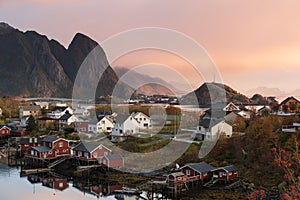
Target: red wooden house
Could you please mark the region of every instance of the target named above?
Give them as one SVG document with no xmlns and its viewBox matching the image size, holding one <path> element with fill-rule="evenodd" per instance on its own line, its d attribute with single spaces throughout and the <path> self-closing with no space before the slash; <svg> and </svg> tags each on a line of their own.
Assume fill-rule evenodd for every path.
<svg viewBox="0 0 300 200">
<path fill-rule="evenodd" d="M 21 137 L 18 143 L 18 147 L 21 152 L 25 152 L 27 150 L 32 147 L 39 146 L 43 145 L 42 144 L 42 142 L 43 138 L 39 137 Z"/>
<path fill-rule="evenodd" d="M 182 171 L 186 176 L 188 180 L 201 180 L 210 179 L 213 175 L 213 171 L 217 169 L 211 165 L 208 164 L 204 162 L 199 162 L 201 163 L 193 163 L 187 164 L 181 168 Z"/>
<path fill-rule="evenodd" d="M 56 157 L 60 156 L 64 156 L 71 155 L 71 149 L 69 145 L 69 141 L 65 139 L 57 137 L 52 136 L 48 136 L 43 139 L 43 146 L 48 147 L 52 150 L 55 151 L 55 155 Z"/>
<path fill-rule="evenodd" d="M 234 179 L 238 177 L 238 172 L 239 170 L 234 165 L 230 165 L 230 166 L 221 167 L 214 170 L 213 174 L 213 178 L 217 178 L 218 180 L 226 182 Z"/>
<path fill-rule="evenodd" d="M 88 121 L 77 121 L 79 122 L 74 122 L 74 127 L 76 132 L 81 133 L 88 133 Z"/>
<path fill-rule="evenodd" d="M 10 130 L 11 132 L 11 129 L 5 125 L 0 125 L 0 137 L 7 137 L 11 135 Z"/>
<path fill-rule="evenodd" d="M 11 136 L 14 137 L 21 137 L 26 135 L 26 128 L 14 128 L 12 129 L 11 130 Z"/>
<path fill-rule="evenodd" d="M 45 159 L 51 159 L 63 156 L 67 156 L 71 155 L 71 149 L 69 146 L 69 141 L 61 138 L 50 136 L 46 136 L 48 137 L 43 138 L 42 142 L 40 146 L 34 146 L 28 149 L 26 153 L 26 156 Z"/>
<path fill-rule="evenodd" d="M 120 155 L 116 154 L 113 154 L 109 155 L 104 155 L 104 156 L 99 162 L 104 166 L 109 168 L 113 168 L 116 169 L 124 167 L 124 160 Z"/>
<path fill-rule="evenodd" d="M 170 185 L 181 184 L 185 182 L 186 181 L 186 177 L 184 173 L 180 172 L 176 172 L 169 174 L 167 177 L 167 178 L 166 182 Z"/>
<path fill-rule="evenodd" d="M 98 161 L 102 159 L 105 155 L 109 155 L 111 154 L 111 150 L 103 145 L 102 144 L 98 144 L 86 142 L 81 142 L 81 143 L 74 147 L 73 150 L 73 156 L 76 157 L 81 160 L 90 161 Z"/>
</svg>

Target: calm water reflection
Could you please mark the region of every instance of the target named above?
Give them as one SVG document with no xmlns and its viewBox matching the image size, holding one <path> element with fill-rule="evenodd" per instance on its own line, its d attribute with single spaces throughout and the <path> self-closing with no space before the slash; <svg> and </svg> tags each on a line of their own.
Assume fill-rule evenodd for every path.
<svg viewBox="0 0 300 200">
<path fill-rule="evenodd" d="M 49 174 L 33 175 L 25 177 L 21 177 L 18 169 L 14 168 L 10 168 L 6 165 L 0 162 L 0 189 L 1 187 L 0 196 L 0 200 L 74 200 L 109 199 L 139 199 L 138 197 L 134 196 L 115 197 L 114 195 L 109 195 L 112 191 L 116 189 L 120 189 L 121 185 L 109 185 L 105 184 L 103 185 L 99 184 L 89 185 L 83 183 L 77 182 L 69 182 L 65 179 L 60 177 L 55 178 Z M 109 196 L 102 196 L 107 195 Z"/>
</svg>

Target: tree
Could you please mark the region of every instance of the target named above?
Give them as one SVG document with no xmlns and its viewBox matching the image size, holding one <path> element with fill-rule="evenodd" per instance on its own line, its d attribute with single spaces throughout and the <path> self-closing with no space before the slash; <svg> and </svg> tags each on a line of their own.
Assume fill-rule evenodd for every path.
<svg viewBox="0 0 300 200">
<path fill-rule="evenodd" d="M 33 134 L 31 133 L 36 133 L 38 130 L 38 125 L 35 119 L 31 114 L 27 121 L 27 122 L 26 130 L 27 132 Z"/>
</svg>

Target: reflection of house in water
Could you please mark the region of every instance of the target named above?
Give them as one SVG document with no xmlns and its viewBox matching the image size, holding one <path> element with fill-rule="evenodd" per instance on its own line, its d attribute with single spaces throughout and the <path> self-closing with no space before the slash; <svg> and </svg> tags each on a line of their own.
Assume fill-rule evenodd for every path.
<svg viewBox="0 0 300 200">
<path fill-rule="evenodd" d="M 122 189 L 122 185 L 118 184 L 101 184 L 99 185 L 95 185 L 90 187 L 90 192 L 95 195 L 99 197 L 102 196 L 107 196 L 113 194 L 113 193 L 115 190 L 119 190 Z"/>
<path fill-rule="evenodd" d="M 31 184 L 35 184 L 42 183 L 42 187 L 43 186 L 53 189 L 62 191 L 69 187 L 68 181 L 67 178 L 62 178 L 54 177 L 51 175 L 47 173 L 41 173 L 39 174 L 35 174 L 29 175 L 28 174 L 27 179 Z"/>
<path fill-rule="evenodd" d="M 112 195 L 115 190 L 119 190 L 122 189 L 122 185 L 119 184 L 115 182 L 109 182 L 105 181 L 101 182 L 101 180 L 98 184 L 87 182 L 86 182 L 79 180 L 74 180 L 73 184 L 73 188 L 74 187 L 81 191 L 81 192 L 97 196 L 98 197 Z"/>
<path fill-rule="evenodd" d="M 62 191 L 69 187 L 68 180 L 66 179 L 64 179 L 52 177 L 51 178 L 47 178 L 42 180 L 42 185 L 53 189 Z"/>
</svg>

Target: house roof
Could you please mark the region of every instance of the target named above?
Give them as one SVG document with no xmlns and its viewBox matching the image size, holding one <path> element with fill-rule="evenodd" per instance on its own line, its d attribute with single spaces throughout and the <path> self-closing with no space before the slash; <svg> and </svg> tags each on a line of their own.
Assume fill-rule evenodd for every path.
<svg viewBox="0 0 300 200">
<path fill-rule="evenodd" d="M 129 115 L 125 113 L 121 114 L 120 114 L 115 117 L 115 122 L 119 124 L 121 124 L 126 120 L 128 119 Z"/>
<path fill-rule="evenodd" d="M 41 107 L 36 105 L 32 105 L 28 106 L 21 106 L 21 107 L 23 110 L 36 111 L 41 109 Z"/>
<path fill-rule="evenodd" d="M 44 137 L 42 141 L 45 142 L 53 142 L 59 139 L 59 137 L 53 136 L 48 136 Z"/>
<path fill-rule="evenodd" d="M 206 163 L 207 162 L 201 162 L 199 163 L 191 163 L 184 166 L 185 167 L 187 166 L 200 173 L 204 173 L 217 169 L 211 165 Z"/>
<path fill-rule="evenodd" d="M 57 120 L 57 119 L 49 117 L 41 117 L 37 119 L 41 121 L 52 120 Z"/>
<path fill-rule="evenodd" d="M 231 112 L 225 116 L 224 119 L 225 121 L 231 124 L 233 124 L 238 117 L 241 117 L 235 112 Z"/>
<path fill-rule="evenodd" d="M 0 125 L 0 129 L 1 129 L 5 127 L 9 128 L 10 129 L 8 126 L 4 125 Z"/>
<path fill-rule="evenodd" d="M 67 109 L 69 107 L 67 106 L 58 106 L 54 107 L 52 111 L 61 111 L 61 112 Z"/>
<path fill-rule="evenodd" d="M 33 147 L 31 148 L 39 152 L 47 152 L 51 151 L 51 148 L 44 146 L 36 146 L 38 147 Z"/>
<path fill-rule="evenodd" d="M 211 109 L 211 108 L 205 111 L 204 119 L 205 118 L 213 118 L 220 119 L 224 117 L 227 113 L 227 112 L 221 109 L 215 109 L 217 108 Z"/>
<path fill-rule="evenodd" d="M 199 122 L 199 126 L 203 126 L 205 128 L 213 127 L 214 126 L 222 121 L 225 121 L 221 119 L 204 119 Z"/>
<path fill-rule="evenodd" d="M 149 116 L 148 116 L 142 112 L 134 112 L 130 114 L 132 115 L 131 116 L 135 117 L 139 114 L 141 114 L 146 117 L 149 118 Z"/>
<path fill-rule="evenodd" d="M 290 97 L 289 97 L 284 100 L 279 104 L 282 105 L 287 103 L 287 102 L 291 100 L 295 100 L 299 103 L 300 103 L 299 100 L 292 96 Z"/>
<path fill-rule="evenodd" d="M 68 113 L 66 113 L 60 117 L 59 120 L 68 120 L 71 116 L 72 118 L 72 114 Z"/>
<path fill-rule="evenodd" d="M 221 167 L 221 169 L 223 169 L 227 172 L 229 172 L 238 171 L 239 169 L 233 165 L 231 165 L 229 166 Z"/>
<path fill-rule="evenodd" d="M 43 138 L 39 137 L 35 138 L 23 137 L 21 139 L 20 137 L 20 142 L 18 143 L 23 144 L 25 145 L 26 144 L 33 144 L 35 143 L 40 144 L 43 140 Z"/>
<path fill-rule="evenodd" d="M 112 123 L 113 123 L 113 119 L 111 117 L 107 116 L 102 116 L 100 117 L 98 122 L 105 118 L 106 119 Z"/>
<path fill-rule="evenodd" d="M 109 160 L 122 160 L 123 158 L 118 154 L 112 154 L 110 155 L 105 155 L 105 157 Z"/>
<path fill-rule="evenodd" d="M 105 146 L 101 144 L 97 144 L 88 142 L 81 142 L 81 143 L 74 147 L 73 150 L 75 151 L 88 152 L 90 153 L 100 146 L 102 146 L 107 149 L 111 151 L 111 150 L 106 147 Z"/>
</svg>

